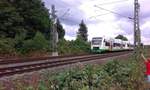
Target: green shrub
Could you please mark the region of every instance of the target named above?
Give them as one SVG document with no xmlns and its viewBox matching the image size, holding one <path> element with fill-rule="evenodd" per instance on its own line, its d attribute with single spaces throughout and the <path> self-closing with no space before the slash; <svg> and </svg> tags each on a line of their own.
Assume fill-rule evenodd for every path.
<svg viewBox="0 0 150 90">
<path fill-rule="evenodd" d="M 8 38 L 0 38 L 0 54 L 10 54 L 15 53 L 15 47 L 14 49 L 15 44 L 15 40 Z"/>
<path fill-rule="evenodd" d="M 72 68 L 68 70 L 66 70 L 60 73 L 60 72 L 53 73 L 53 74 L 50 72 L 44 72 L 43 79 L 39 82 L 38 86 L 38 90 L 136 90 L 142 86 L 144 80 L 142 78 L 143 76 L 139 73 L 141 73 L 141 69 L 140 71 L 139 66 L 135 60 L 131 61 L 124 62 L 115 60 L 111 61 L 102 66 L 86 65 L 88 66 L 80 66 L 76 68 Z M 23 88 L 25 88 L 21 83 L 15 83 L 17 89 L 19 89 L 24 90 Z M 28 86 L 26 90 L 34 90 L 34 89 L 31 85 L 29 88 Z M 144 89 L 139 89 L 142 90 Z M 130 59 L 132 60 L 132 58 Z"/>
<path fill-rule="evenodd" d="M 19 51 L 23 54 L 25 54 L 29 52 L 40 51 L 45 52 L 49 50 L 50 48 L 49 47 L 49 43 L 45 38 L 40 32 L 37 32 L 34 38 L 32 39 L 23 41 L 23 44 Z"/>
<path fill-rule="evenodd" d="M 40 81 L 38 88 L 38 90 L 48 90 L 48 87 L 47 89 L 46 85 L 44 81 Z"/>
<path fill-rule="evenodd" d="M 37 32 L 33 39 L 27 39 L 26 41 L 25 36 L 27 35 L 21 34 L 19 35 L 17 34 L 14 39 L 4 38 L 6 39 L 2 38 L 0 40 L 0 54 L 10 54 L 15 53 L 23 55 L 30 53 L 39 52 L 51 52 L 52 50 L 51 46 L 50 41 L 46 40 L 43 34 L 39 32 Z M 72 39 L 72 41 L 68 41 L 64 39 L 60 39 L 62 40 L 59 40 L 58 45 L 58 50 L 59 54 L 68 55 L 77 54 L 75 55 L 79 54 L 83 54 L 91 52 L 90 51 L 90 45 L 89 43 L 82 40 L 83 39 L 78 39 L 73 41 Z"/>
<path fill-rule="evenodd" d="M 75 39 L 75 43 L 76 47 L 77 47 L 81 50 L 88 53 L 90 52 L 90 43 L 86 42 L 85 41 L 81 39 L 77 39 L 76 41 Z"/>
<path fill-rule="evenodd" d="M 58 46 L 58 52 L 61 54 L 68 54 L 66 55 L 71 54 L 79 54 L 84 53 L 82 54 L 86 53 L 89 53 L 90 51 L 90 44 L 89 43 L 82 40 L 78 39 L 74 41 L 67 41 L 63 39 L 59 41 Z"/>
<path fill-rule="evenodd" d="M 59 40 L 58 46 L 58 50 L 59 54 L 70 54 L 71 52 L 71 50 L 69 44 L 71 42 L 64 40 L 66 39 L 63 39 Z"/>
<path fill-rule="evenodd" d="M 124 62 L 115 60 L 109 62 L 103 66 L 96 66 L 88 65 L 86 66 L 82 69 L 72 69 L 68 71 L 63 72 L 56 75 L 54 75 L 53 79 L 51 79 L 51 83 L 53 83 L 52 87 L 53 86 L 55 86 L 55 89 L 64 90 L 111 90 L 111 88 L 115 88 L 115 90 L 134 90 L 138 87 L 137 86 L 141 84 L 142 86 L 142 79 L 138 79 L 143 77 L 139 74 L 139 68 L 137 62 L 133 61 Z"/>
</svg>

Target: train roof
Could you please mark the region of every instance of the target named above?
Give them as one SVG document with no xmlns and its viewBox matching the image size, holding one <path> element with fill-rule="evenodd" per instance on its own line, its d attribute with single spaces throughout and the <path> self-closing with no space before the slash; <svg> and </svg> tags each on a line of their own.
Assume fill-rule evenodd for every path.
<svg viewBox="0 0 150 90">
<path fill-rule="evenodd" d="M 105 37 L 94 37 L 91 39 L 104 39 L 108 41 L 112 41 L 116 43 L 125 43 L 132 44 L 128 41 L 124 41 L 120 39 L 117 39 Z"/>
<path fill-rule="evenodd" d="M 102 37 L 94 37 L 91 39 L 102 39 Z"/>
</svg>

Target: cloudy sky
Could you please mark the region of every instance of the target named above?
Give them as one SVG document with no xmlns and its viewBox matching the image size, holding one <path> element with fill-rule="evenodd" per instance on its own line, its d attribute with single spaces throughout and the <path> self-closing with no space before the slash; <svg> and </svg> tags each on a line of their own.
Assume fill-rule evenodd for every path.
<svg viewBox="0 0 150 90">
<path fill-rule="evenodd" d="M 67 40 L 71 40 L 76 38 L 76 34 L 78 30 L 79 26 L 80 21 L 81 22 L 82 18 L 86 24 L 88 28 L 88 37 L 90 41 L 92 37 L 103 37 L 101 36 L 110 37 L 114 37 L 118 35 L 119 34 L 121 34 L 125 36 L 132 42 L 133 42 L 133 20 L 128 19 L 127 17 L 133 17 L 133 9 L 134 7 L 133 2 L 135 0 L 42 0 L 44 1 L 46 6 L 49 10 L 51 9 L 51 5 L 54 4 L 57 10 L 57 14 L 60 19 L 62 24 L 66 31 L 66 33 L 65 37 Z M 150 44 L 150 0 L 139 0 L 140 4 L 140 25 L 142 36 L 142 42 L 144 42 L 146 44 Z M 105 11 L 108 10 L 109 10 L 118 14 L 116 14 L 112 13 L 108 11 Z M 106 10 L 99 9 L 101 8 L 102 8 L 106 9 Z M 101 7 L 99 8 L 98 8 L 96 6 Z"/>
</svg>

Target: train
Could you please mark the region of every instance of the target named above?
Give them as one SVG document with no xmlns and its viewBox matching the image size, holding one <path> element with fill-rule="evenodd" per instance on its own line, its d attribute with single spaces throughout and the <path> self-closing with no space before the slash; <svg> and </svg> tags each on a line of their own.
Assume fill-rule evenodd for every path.
<svg viewBox="0 0 150 90">
<path fill-rule="evenodd" d="M 124 41 L 120 39 L 116 39 L 103 37 L 93 37 L 91 43 L 91 49 L 92 53 L 101 53 L 109 51 L 111 52 L 114 51 L 118 51 L 129 50 L 133 50 L 134 47 L 133 46 L 129 41 Z"/>
</svg>

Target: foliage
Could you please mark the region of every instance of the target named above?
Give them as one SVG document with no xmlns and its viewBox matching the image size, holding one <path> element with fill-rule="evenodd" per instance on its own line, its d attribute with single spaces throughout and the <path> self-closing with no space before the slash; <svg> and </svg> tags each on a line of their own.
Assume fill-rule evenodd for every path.
<svg viewBox="0 0 150 90">
<path fill-rule="evenodd" d="M 39 85 L 38 90 L 48 90 L 48 87 L 47 89 L 46 85 L 44 81 L 40 81 Z"/>
<path fill-rule="evenodd" d="M 116 39 L 120 39 L 124 41 L 128 41 L 128 40 L 125 36 L 121 35 L 119 35 L 114 38 Z"/>
<path fill-rule="evenodd" d="M 115 90 L 136 90 L 138 86 L 138 88 L 142 87 L 143 83 L 139 83 L 145 79 L 139 79 L 140 77 L 144 77 L 138 72 L 139 67 L 137 63 L 134 61 L 122 62 L 115 60 L 109 62 L 103 66 L 96 66 L 88 65 L 83 68 L 70 69 L 69 71 L 66 71 L 62 73 L 59 73 L 55 75 L 52 77 L 52 75 L 50 75 L 51 81 L 51 86 L 55 86 L 55 89 L 53 87 L 53 90 L 56 90 L 56 89 L 61 90 L 111 90 L 112 88 Z"/>
<path fill-rule="evenodd" d="M 81 40 L 87 41 L 88 40 L 88 36 L 87 31 L 88 33 L 86 25 L 83 20 L 82 20 L 80 24 L 79 25 L 80 27 L 77 34 L 78 34 L 77 37 L 78 38 L 83 39 Z"/>
<path fill-rule="evenodd" d="M 51 43 L 51 36 L 50 32 L 52 27 L 52 22 L 49 16 L 49 12 L 47 8 L 46 10 L 44 3 L 41 1 L 43 0 L 0 0 L 0 47 L 0 54 L 14 54 L 12 53 L 19 54 L 26 54 L 30 52 L 44 52 L 51 51 L 50 45 Z M 65 31 L 59 20 L 58 19 L 56 24 L 57 28 L 59 37 L 58 50 L 60 54 L 77 54 L 86 53 L 90 52 L 90 45 L 87 41 L 87 28 L 83 21 L 81 22 L 78 34 L 78 36 L 77 40 L 73 41 L 68 41 L 64 40 Z"/>
<path fill-rule="evenodd" d="M 24 41 L 21 48 L 19 48 L 19 51 L 22 53 L 28 53 L 34 51 L 43 51 L 44 52 L 45 50 L 45 53 L 48 49 L 49 51 L 49 43 L 48 42 L 43 35 L 39 32 L 37 32 L 34 38 L 29 40 Z"/>
<path fill-rule="evenodd" d="M 73 44 L 77 46 L 75 47 L 77 47 L 81 50 L 88 53 L 89 51 L 90 53 L 90 43 L 83 40 L 79 38 L 78 37 L 75 41 L 75 44 Z"/>
<path fill-rule="evenodd" d="M 65 31 L 58 18 L 56 24 L 58 35 L 59 40 L 60 39 L 64 39 Z"/>
<path fill-rule="evenodd" d="M 61 39 L 63 40 L 59 40 L 58 45 L 58 50 L 59 54 L 68 54 L 66 53 L 70 54 L 71 52 L 69 44 L 70 46 L 70 42 L 65 40 L 66 39 Z"/>
<path fill-rule="evenodd" d="M 38 87 L 38 90 L 142 90 L 144 89 L 139 89 L 142 87 L 144 79 L 142 78 L 144 77 L 142 73 L 141 75 L 141 68 L 140 70 L 139 65 L 133 58 L 129 58 L 130 61 L 123 61 L 113 60 L 109 62 L 104 65 L 95 66 L 93 65 L 89 65 L 83 66 L 85 65 L 80 64 L 75 68 L 71 68 L 60 73 L 61 72 L 53 73 L 53 74 L 50 72 L 44 72 L 43 78 L 40 81 L 37 87 Z M 34 90 L 34 89 L 31 85 L 28 87 L 23 87 L 23 84 L 17 81 L 15 84 L 17 89 L 14 90 Z"/>
<path fill-rule="evenodd" d="M 13 39 L 9 38 L 0 38 L 0 54 L 12 54 L 10 55 L 14 54 L 12 52 L 16 53 L 15 52 L 15 49 L 13 48 L 15 45 L 15 41 Z"/>
<path fill-rule="evenodd" d="M 19 14 L 19 12 L 17 12 L 16 8 L 12 6 L 10 2 L 7 0 L 2 0 L 0 4 L 0 21 L 1 19 L 0 26 L 0 37 L 5 37 L 14 38 L 17 32 L 18 33 L 23 32 L 23 28 L 20 27 L 20 25 L 23 21 L 23 19 Z"/>
<path fill-rule="evenodd" d="M 112 60 L 103 65 L 85 65 L 81 63 L 79 63 L 78 62 L 77 67 L 70 68 L 61 72 L 59 72 L 55 70 L 54 70 L 53 74 L 50 70 L 50 72 L 46 71 L 43 74 L 45 75 L 39 76 L 43 78 L 38 82 L 39 80 L 40 79 L 36 80 L 38 84 L 33 85 L 34 86 L 39 88 L 32 88 L 32 84 L 26 85 L 22 84 L 22 82 L 18 80 L 13 81 L 14 85 L 14 90 L 145 90 L 147 89 L 143 89 L 145 81 L 144 72 L 143 74 L 144 69 L 143 66 L 143 61 L 138 60 L 140 61 L 135 60 L 133 55 L 131 55 L 128 59 L 124 59 Z M 145 56 L 149 55 L 147 50 L 143 51 L 148 54 Z M 6 88 L 2 86 L 1 87 L 1 82 L 0 84 L 0 88 Z M 6 84 L 8 83 L 3 83 Z"/>
<path fill-rule="evenodd" d="M 47 8 L 46 10 L 44 3 L 40 0 L 1 0 L 0 3 L 0 44 L 0 54 L 4 54 L 19 53 L 17 52 L 24 54 L 31 51 L 41 51 L 46 52 L 44 51 L 49 51 L 48 44 L 48 39 L 50 42 L 50 35 L 51 23 L 52 23 L 50 18 L 49 17 L 49 12 Z"/>
<path fill-rule="evenodd" d="M 60 54 L 67 54 L 67 55 L 71 54 L 75 54 L 88 53 L 90 52 L 90 44 L 89 43 L 84 41 L 80 39 L 78 39 L 74 41 L 67 41 L 64 39 L 60 40 L 59 41 L 58 46 L 58 50 Z"/>
<path fill-rule="evenodd" d="M 13 38 L 17 35 L 15 34 L 25 33 L 27 39 L 28 38 L 33 38 L 37 31 L 42 32 L 45 36 L 46 37 L 50 35 L 49 33 L 50 29 L 50 24 L 49 13 L 48 11 L 45 7 L 41 0 L 8 0 L 2 0 L 0 4 L 1 8 L 0 9 L 0 20 L 1 18 L 0 27 L 0 36 L 4 37 L 8 37 Z"/>
</svg>

